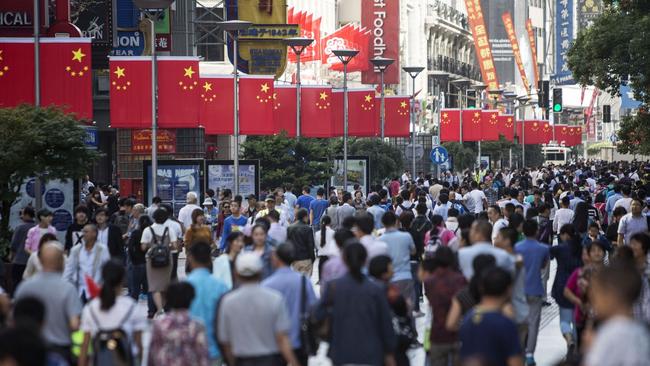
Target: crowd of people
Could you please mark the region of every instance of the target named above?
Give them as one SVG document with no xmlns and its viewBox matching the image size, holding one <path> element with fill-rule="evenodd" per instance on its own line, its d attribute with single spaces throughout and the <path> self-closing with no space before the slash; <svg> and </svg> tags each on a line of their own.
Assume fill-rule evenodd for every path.
<svg viewBox="0 0 650 366">
<path fill-rule="evenodd" d="M 74 210 L 74 221 L 59 241 L 51 224 L 52 212 L 24 207 L 13 238 L 11 284 L 0 300 L 4 329 L 0 333 L 0 361 L 10 360 L 14 365 L 132 365 L 145 361 L 150 365 L 305 365 L 324 342 L 328 344 L 327 355 L 335 365 L 409 365 L 411 350 L 425 348 L 427 365 L 534 365 L 543 308 L 557 303 L 561 334 L 567 349 L 562 365 L 646 365 L 650 360 L 650 284 L 648 275 L 650 166 L 640 163 L 581 162 L 568 166 L 545 166 L 519 170 L 479 168 L 459 174 L 449 171 L 439 178 L 410 172 L 367 188 L 355 185 L 351 191 L 305 187 L 296 193 L 290 184 L 243 198 L 227 190 L 207 192 L 204 198 L 191 191 L 179 212 L 156 196 L 148 208 L 133 197 L 121 197 L 110 186 L 99 189 L 84 181 L 85 201 Z M 417 318 L 425 318 L 425 334 L 418 334 Z M 150 341 L 143 343 L 143 332 L 150 332 Z M 555 273 L 549 285 L 553 260 Z M 179 258 L 187 258 L 179 269 Z"/>
</svg>

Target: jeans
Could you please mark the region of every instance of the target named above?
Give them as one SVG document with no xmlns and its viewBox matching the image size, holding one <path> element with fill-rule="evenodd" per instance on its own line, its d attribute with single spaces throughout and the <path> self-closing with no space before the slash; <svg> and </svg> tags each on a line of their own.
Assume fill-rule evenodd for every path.
<svg viewBox="0 0 650 366">
<path fill-rule="evenodd" d="M 540 323 L 543 298 L 542 296 L 526 296 L 529 307 L 528 324 L 528 337 L 526 347 L 526 354 L 534 354 L 536 346 Z"/>
<path fill-rule="evenodd" d="M 560 326 L 561 332 L 564 336 L 566 334 L 570 334 L 575 341 L 576 337 L 576 331 L 574 323 L 574 308 L 569 308 L 559 307 L 559 312 Z"/>
<path fill-rule="evenodd" d="M 129 266 L 129 272 L 131 275 L 131 280 L 129 284 L 129 295 L 137 302 L 139 298 L 140 294 L 147 294 L 148 310 L 148 314 L 153 314 L 157 311 L 154 303 L 152 294 L 148 292 L 148 286 L 146 274 L 146 264 L 137 264 Z"/>
<path fill-rule="evenodd" d="M 12 279 L 12 294 L 17 288 L 23 278 L 23 274 L 26 268 L 26 264 L 19 264 L 13 263 L 12 266 L 12 275 L 11 273 Z"/>
<path fill-rule="evenodd" d="M 414 288 L 415 292 L 414 299 L 414 311 L 420 312 L 420 300 L 423 294 L 422 287 L 422 282 L 419 281 L 418 277 L 419 265 L 419 261 L 410 261 L 411 271 L 414 281 Z"/>
</svg>

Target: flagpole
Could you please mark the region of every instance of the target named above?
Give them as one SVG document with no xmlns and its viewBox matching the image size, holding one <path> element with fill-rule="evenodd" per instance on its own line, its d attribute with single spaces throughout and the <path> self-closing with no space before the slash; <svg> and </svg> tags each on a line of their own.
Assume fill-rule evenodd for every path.
<svg viewBox="0 0 650 366">
<path fill-rule="evenodd" d="M 35 85 L 34 83 L 35 91 L 35 107 L 40 107 L 40 28 L 40 17 L 39 0 L 34 0 L 33 20 L 34 28 L 34 61 L 35 69 L 34 67 Z M 39 172 L 35 172 L 36 177 L 34 183 L 35 208 L 38 210 L 42 208 L 42 184 Z"/>
<path fill-rule="evenodd" d="M 157 75 L 157 61 L 156 56 L 155 33 L 155 23 L 153 18 L 149 17 L 149 20 L 151 28 L 151 49 L 152 63 L 151 67 L 152 87 L 152 100 L 151 98 L 152 118 L 151 150 L 152 158 L 151 166 L 152 176 L 152 197 L 157 196 L 157 174 L 158 170 L 157 131 Z"/>
</svg>

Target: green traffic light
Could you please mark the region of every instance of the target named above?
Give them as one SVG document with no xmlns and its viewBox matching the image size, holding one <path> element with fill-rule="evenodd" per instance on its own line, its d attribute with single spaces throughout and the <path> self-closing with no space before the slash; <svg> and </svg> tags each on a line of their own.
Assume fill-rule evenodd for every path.
<svg viewBox="0 0 650 366">
<path fill-rule="evenodd" d="M 553 109 L 554 112 L 561 112 L 562 110 L 562 105 L 560 104 L 554 104 Z"/>
</svg>

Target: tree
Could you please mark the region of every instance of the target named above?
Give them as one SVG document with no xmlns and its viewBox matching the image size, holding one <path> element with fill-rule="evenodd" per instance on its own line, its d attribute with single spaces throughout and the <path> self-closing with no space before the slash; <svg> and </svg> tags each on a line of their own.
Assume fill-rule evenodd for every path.
<svg viewBox="0 0 650 366">
<path fill-rule="evenodd" d="M 322 184 L 331 177 L 332 164 L 329 159 L 334 151 L 332 143 L 328 139 L 290 138 L 285 133 L 272 136 L 249 136 L 242 145 L 244 159 L 260 159 L 261 189 L 272 189 L 288 182 L 298 187 L 306 185 Z"/>
<path fill-rule="evenodd" d="M 25 105 L 14 108 L 0 108 L 0 199 L 2 206 L 0 225 L 0 250 L 4 249 L 11 237 L 9 226 L 10 210 L 13 203 L 19 196 L 20 189 L 25 180 L 37 174 L 46 175 L 47 179 L 79 179 L 86 175 L 90 167 L 100 157 L 97 152 L 87 149 L 84 144 L 86 133 L 77 119 L 56 108 L 40 108 Z"/>
<path fill-rule="evenodd" d="M 459 172 L 464 170 L 470 168 L 474 167 L 476 160 L 476 154 L 475 150 L 470 147 L 469 143 L 447 142 L 442 144 L 448 151 L 449 155 L 453 162 L 453 167 L 454 171 Z"/>
<path fill-rule="evenodd" d="M 629 84 L 636 99 L 642 103 L 639 113 L 635 116 L 626 117 L 621 122 L 619 152 L 650 154 L 650 139 L 646 138 L 650 129 L 650 117 L 646 116 L 650 102 L 650 38 L 646 35 L 650 26 L 650 3 L 646 1 L 619 1 L 607 0 L 608 5 L 602 15 L 598 17 L 590 27 L 580 33 L 568 53 L 568 65 L 575 79 L 583 85 L 593 85 L 614 95 L 620 95 L 620 86 Z"/>
<path fill-rule="evenodd" d="M 349 155 L 369 156 L 369 162 L 370 175 L 369 179 L 371 184 L 381 184 L 384 179 L 398 176 L 403 166 L 404 159 L 401 151 L 397 147 L 376 139 L 368 138 L 363 138 L 359 139 L 352 139 L 350 143 Z"/>
</svg>

